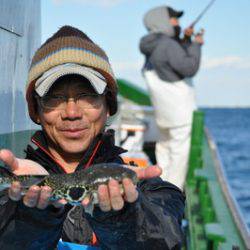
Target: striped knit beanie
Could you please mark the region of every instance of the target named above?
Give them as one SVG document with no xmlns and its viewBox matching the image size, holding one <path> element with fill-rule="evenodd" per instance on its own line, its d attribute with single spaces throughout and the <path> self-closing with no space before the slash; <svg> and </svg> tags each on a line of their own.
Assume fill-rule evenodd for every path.
<svg viewBox="0 0 250 250">
<path fill-rule="evenodd" d="M 110 113 L 110 115 L 114 115 L 117 111 L 117 92 L 118 90 L 116 80 L 114 75 L 106 53 L 85 34 L 81 31 L 71 26 L 63 26 L 38 49 L 33 57 L 28 76 L 28 81 L 26 87 L 26 98 L 28 105 L 29 114 L 32 120 L 36 123 L 37 113 L 36 101 L 34 95 L 35 82 L 42 74 L 55 66 L 67 63 L 74 63 L 92 68 L 103 75 L 107 83 L 108 91 L 106 95 L 106 98 Z"/>
</svg>

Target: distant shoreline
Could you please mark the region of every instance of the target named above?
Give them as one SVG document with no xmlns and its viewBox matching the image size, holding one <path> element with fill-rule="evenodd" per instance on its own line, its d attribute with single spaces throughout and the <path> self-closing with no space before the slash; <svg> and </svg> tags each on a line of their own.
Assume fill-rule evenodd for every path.
<svg viewBox="0 0 250 250">
<path fill-rule="evenodd" d="M 250 109 L 250 106 L 200 106 L 197 108 L 202 109 Z"/>
</svg>

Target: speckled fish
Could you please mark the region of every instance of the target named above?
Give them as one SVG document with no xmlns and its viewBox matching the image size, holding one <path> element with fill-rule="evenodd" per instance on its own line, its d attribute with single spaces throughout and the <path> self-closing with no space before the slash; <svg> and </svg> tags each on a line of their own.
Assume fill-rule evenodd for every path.
<svg viewBox="0 0 250 250">
<path fill-rule="evenodd" d="M 65 199 L 69 203 L 73 205 L 79 205 L 84 198 L 89 197 L 91 201 L 89 206 L 86 212 L 92 214 L 93 206 L 98 203 L 97 198 L 97 189 L 100 184 L 107 184 L 110 179 L 115 179 L 121 184 L 123 178 L 130 178 L 135 185 L 138 180 L 135 172 L 128 168 L 124 165 L 113 163 L 105 163 L 103 164 L 99 164 L 93 165 L 87 169 L 79 171 L 69 174 L 53 174 L 44 176 L 32 176 L 28 175 L 22 176 L 4 177 L 0 177 L 0 190 L 2 190 L 10 187 L 10 186 L 13 181 L 17 181 L 21 183 L 22 188 L 24 192 L 28 190 L 29 187 L 33 185 L 44 186 L 48 186 L 52 188 L 52 193 L 51 200 Z"/>
</svg>

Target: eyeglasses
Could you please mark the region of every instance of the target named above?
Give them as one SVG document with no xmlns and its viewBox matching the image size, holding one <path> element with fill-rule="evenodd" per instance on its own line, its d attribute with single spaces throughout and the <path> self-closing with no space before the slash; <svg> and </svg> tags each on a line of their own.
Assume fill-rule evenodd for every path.
<svg viewBox="0 0 250 250">
<path fill-rule="evenodd" d="M 53 109 L 62 110 L 66 108 L 68 102 L 70 101 L 74 101 L 77 105 L 83 109 L 95 109 L 100 107 L 103 103 L 103 98 L 105 94 L 106 93 L 101 94 L 89 93 L 83 93 L 74 97 L 70 97 L 59 95 L 46 95 L 43 97 L 36 96 L 36 97 L 41 105 L 42 108 L 47 109 Z"/>
</svg>

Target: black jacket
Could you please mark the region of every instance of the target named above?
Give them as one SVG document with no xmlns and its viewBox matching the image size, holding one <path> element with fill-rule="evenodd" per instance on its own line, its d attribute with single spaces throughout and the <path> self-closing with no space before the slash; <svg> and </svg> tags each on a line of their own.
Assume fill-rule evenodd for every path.
<svg viewBox="0 0 250 250">
<path fill-rule="evenodd" d="M 59 210 L 51 206 L 44 210 L 40 210 L 36 208 L 29 208 L 24 205 L 22 201 L 16 202 L 9 200 L 5 192 L 0 192 L 0 249 L 3 250 L 50 250 L 55 249 L 58 241 L 61 237 L 64 241 L 86 244 L 91 242 L 93 230 L 96 235 L 101 248 L 106 249 L 179 249 L 181 245 L 182 237 L 181 226 L 180 226 L 184 211 L 184 197 L 181 191 L 173 185 L 158 178 L 141 181 L 138 184 L 139 197 L 137 201 L 131 204 L 127 203 L 121 211 L 102 212 L 98 207 L 95 208 L 92 218 L 89 214 L 85 214 L 81 207 L 73 207 L 67 204 L 64 209 Z M 78 171 L 91 162 L 89 158 L 93 159 L 92 164 L 104 162 L 112 162 L 123 163 L 122 159 L 119 155 L 125 151 L 114 145 L 114 139 L 112 131 L 108 131 L 97 137 L 84 155 L 76 170 Z M 35 161 L 39 163 L 50 173 L 64 173 L 63 169 L 46 153 L 46 140 L 42 132 L 37 132 L 32 140 L 39 148 L 35 150 L 30 146 L 27 147 L 27 158 Z M 5 172 L 2 168 L 1 172 Z"/>
</svg>

